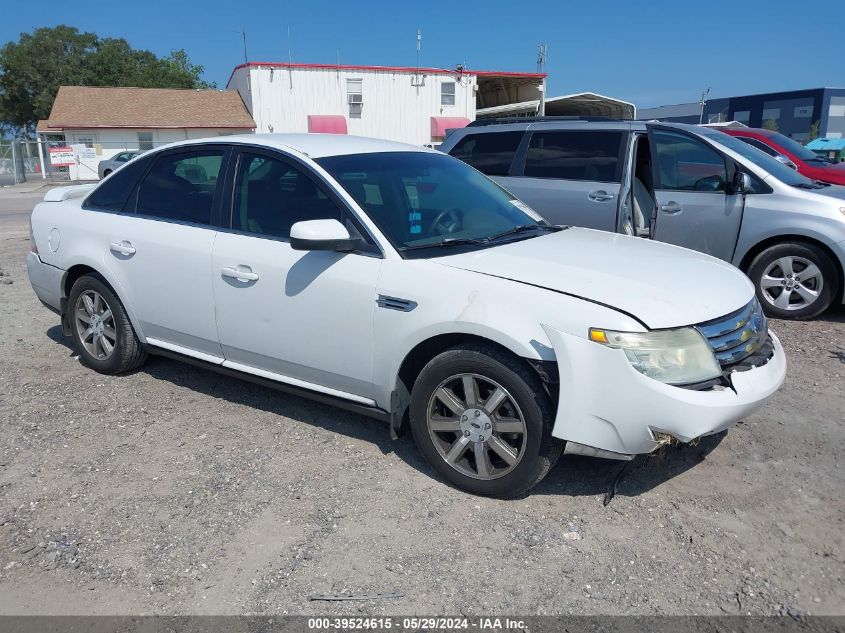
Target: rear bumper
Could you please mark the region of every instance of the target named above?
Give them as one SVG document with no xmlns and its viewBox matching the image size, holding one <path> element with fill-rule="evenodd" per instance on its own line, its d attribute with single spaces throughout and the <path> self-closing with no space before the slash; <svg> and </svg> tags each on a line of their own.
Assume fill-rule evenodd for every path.
<svg viewBox="0 0 845 633">
<path fill-rule="evenodd" d="M 699 391 L 668 385 L 642 375 L 633 368 L 620 350 L 607 348 L 587 340 L 546 327 L 557 358 L 560 377 L 560 393 L 557 414 L 552 433 L 555 437 L 591 447 L 624 455 L 650 453 L 661 445 L 654 433 L 664 433 L 685 442 L 726 429 L 763 406 L 781 385 L 785 377 L 786 363 L 782 346 L 776 336 L 771 334 L 775 353 L 765 365 L 729 375 L 733 388 L 713 389 Z"/>
<path fill-rule="evenodd" d="M 65 271 L 42 262 L 36 253 L 30 252 L 27 256 L 27 270 L 30 283 L 37 297 L 47 306 L 57 312 L 61 311 L 61 303 L 62 293 L 61 286 Z"/>
</svg>

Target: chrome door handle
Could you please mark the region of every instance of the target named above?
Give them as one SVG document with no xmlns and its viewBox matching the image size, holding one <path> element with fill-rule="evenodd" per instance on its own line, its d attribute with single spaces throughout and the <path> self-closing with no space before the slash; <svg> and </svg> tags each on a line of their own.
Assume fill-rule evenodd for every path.
<svg viewBox="0 0 845 633">
<path fill-rule="evenodd" d="M 676 215 L 682 212 L 683 208 L 679 203 L 672 201 L 660 207 L 663 212 L 668 215 Z"/>
<path fill-rule="evenodd" d="M 132 246 L 130 242 L 126 240 L 119 242 L 112 242 L 110 245 L 110 251 L 117 253 L 124 255 L 132 255 L 136 253 L 136 249 Z"/>
<path fill-rule="evenodd" d="M 244 266 L 246 270 L 230 267 L 223 267 L 221 270 L 221 274 L 226 277 L 237 279 L 243 281 L 255 281 L 259 279 L 259 274 L 251 271 L 248 267 Z"/>
<path fill-rule="evenodd" d="M 588 198 L 592 200 L 597 202 L 601 202 L 611 200 L 614 198 L 614 195 L 607 192 L 603 190 L 596 190 L 588 193 Z"/>
</svg>

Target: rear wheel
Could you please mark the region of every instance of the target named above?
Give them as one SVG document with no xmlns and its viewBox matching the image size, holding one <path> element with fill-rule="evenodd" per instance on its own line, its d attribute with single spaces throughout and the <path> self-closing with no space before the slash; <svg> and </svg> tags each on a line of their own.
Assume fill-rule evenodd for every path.
<svg viewBox="0 0 845 633">
<path fill-rule="evenodd" d="M 839 281 L 835 264 L 825 252 L 814 245 L 796 242 L 777 244 L 762 251 L 752 262 L 748 274 L 754 284 L 759 301 L 769 316 L 785 319 L 810 319 L 820 314 L 829 307 L 838 293 Z"/>
<path fill-rule="evenodd" d="M 489 345 L 469 345 L 448 350 L 434 358 L 424 367 L 412 389 L 410 415 L 412 433 L 419 448 L 431 465 L 446 479 L 456 486 L 474 494 L 506 498 L 522 495 L 539 482 L 549 471 L 561 453 L 562 443 L 552 437 L 553 406 L 538 377 L 519 359 Z"/>
<path fill-rule="evenodd" d="M 104 374 L 116 374 L 128 371 L 141 365 L 146 358 L 146 353 L 136 335 L 121 303 L 111 289 L 99 275 L 87 274 L 77 279 L 72 288 L 68 300 L 68 320 L 71 325 L 71 333 L 82 363 L 88 367 Z"/>
</svg>

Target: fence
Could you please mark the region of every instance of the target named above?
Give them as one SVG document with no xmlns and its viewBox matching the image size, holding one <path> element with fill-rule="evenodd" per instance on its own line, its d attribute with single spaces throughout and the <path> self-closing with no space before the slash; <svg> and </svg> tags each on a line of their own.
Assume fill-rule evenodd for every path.
<svg viewBox="0 0 845 633">
<path fill-rule="evenodd" d="M 77 143 L 61 141 L 26 140 L 0 141 L 0 187 L 39 180 L 58 181 L 99 180 L 98 167 L 101 161 L 108 160 L 125 151 L 139 151 L 139 144 L 127 142 L 102 143 L 90 142 Z"/>
<path fill-rule="evenodd" d="M 16 141 L 0 141 L 0 186 L 6 186 L 30 181 L 41 180 L 61 181 L 69 179 L 69 168 L 54 165 L 50 160 L 50 146 L 61 144 L 39 141 L 14 140 Z"/>
</svg>

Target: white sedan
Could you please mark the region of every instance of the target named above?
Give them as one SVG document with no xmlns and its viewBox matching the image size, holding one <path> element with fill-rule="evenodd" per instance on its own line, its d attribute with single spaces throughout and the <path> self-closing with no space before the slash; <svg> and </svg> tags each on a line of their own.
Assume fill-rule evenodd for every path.
<svg viewBox="0 0 845 633">
<path fill-rule="evenodd" d="M 445 479 L 472 493 L 504 497 L 521 495 L 542 479 L 563 452 L 626 460 L 674 441 L 687 442 L 722 430 L 761 407 L 785 379 L 783 348 L 768 327 L 749 281 L 737 269 L 712 257 L 660 243 L 592 230 L 551 226 L 506 191 L 463 162 L 435 151 L 379 140 L 331 135 L 251 135 L 186 142 L 160 148 L 125 164 L 98 185 L 51 190 L 33 212 L 29 278 L 40 300 L 61 315 L 64 332 L 73 338 L 82 364 L 111 375 L 139 367 L 149 353 L 173 357 L 384 419 L 395 435 L 408 425 L 422 453 Z"/>
</svg>

